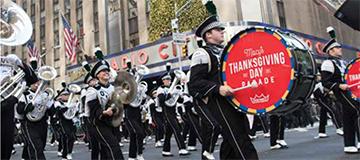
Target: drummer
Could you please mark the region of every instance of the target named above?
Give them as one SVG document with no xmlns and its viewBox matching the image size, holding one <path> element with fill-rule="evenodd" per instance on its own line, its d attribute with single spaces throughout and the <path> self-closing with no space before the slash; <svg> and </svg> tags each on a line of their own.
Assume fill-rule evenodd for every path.
<svg viewBox="0 0 360 160">
<path fill-rule="evenodd" d="M 224 34 L 224 26 L 218 21 L 216 16 L 211 16 L 202 23 L 197 29 L 195 33 L 197 37 L 201 37 L 207 44 L 198 49 L 190 56 L 191 60 L 191 72 L 189 84 L 190 93 L 193 97 L 197 107 L 197 112 L 201 114 L 202 127 L 205 123 L 208 128 L 202 136 L 204 138 L 209 137 L 213 137 L 207 146 L 203 146 L 203 151 L 202 153 L 203 159 L 214 159 L 213 153 L 214 149 L 213 144 L 216 140 L 217 137 L 211 136 L 213 132 L 216 134 L 218 126 L 221 125 L 221 132 L 223 139 L 220 150 L 220 159 L 258 159 L 257 152 L 248 135 L 249 133 L 249 126 L 247 118 L 245 114 L 238 111 L 227 102 L 225 96 L 232 95 L 232 88 L 226 85 L 221 85 L 218 77 L 219 73 L 219 57 L 223 50 Z"/>
<path fill-rule="evenodd" d="M 359 113 L 359 102 L 355 101 L 350 95 L 346 93 L 350 87 L 342 81 L 342 74 L 343 76 L 346 68 L 346 62 L 342 58 L 342 51 L 341 46 L 335 39 L 331 39 L 331 40 L 327 42 L 322 51 L 329 55 L 328 59 L 323 62 L 321 66 L 321 74 L 323 87 L 334 92 L 335 97 L 337 98 L 342 105 L 343 109 L 343 115 L 344 149 L 344 153 L 356 153 L 360 147 L 360 144 L 355 142 L 355 137 L 358 130 L 357 120 Z"/>
</svg>

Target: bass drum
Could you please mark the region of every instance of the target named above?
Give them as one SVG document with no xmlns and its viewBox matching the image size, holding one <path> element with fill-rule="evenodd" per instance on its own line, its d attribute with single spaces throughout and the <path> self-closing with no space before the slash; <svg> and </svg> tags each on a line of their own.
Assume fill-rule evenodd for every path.
<svg viewBox="0 0 360 160">
<path fill-rule="evenodd" d="M 360 102 L 360 58 L 357 58 L 353 60 L 349 63 L 345 71 L 344 77 L 345 83 L 349 85 L 350 89 L 348 90 L 348 94 L 351 95 L 352 98 L 357 101 Z"/>
<path fill-rule="evenodd" d="M 237 90 L 232 96 L 228 96 L 227 99 L 235 108 L 243 112 L 254 114 L 262 114 L 267 113 L 281 115 L 289 113 L 304 105 L 312 93 L 315 83 L 316 71 L 315 62 L 312 54 L 305 43 L 294 35 L 289 33 L 285 33 L 271 28 L 257 27 L 252 27 L 244 30 L 235 35 L 226 46 L 221 57 L 221 68 L 220 77 L 222 84 L 228 85 L 234 89 L 242 87 L 246 89 Z M 248 86 L 252 86 L 256 83 L 257 87 L 245 88 Z"/>
</svg>

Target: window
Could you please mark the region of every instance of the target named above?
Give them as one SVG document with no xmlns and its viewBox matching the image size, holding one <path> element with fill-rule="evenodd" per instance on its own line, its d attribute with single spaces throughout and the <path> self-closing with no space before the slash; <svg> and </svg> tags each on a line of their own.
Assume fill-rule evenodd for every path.
<svg viewBox="0 0 360 160">
<path fill-rule="evenodd" d="M 31 4 L 31 14 L 32 16 L 35 15 L 35 4 Z"/>
<path fill-rule="evenodd" d="M 26 13 L 27 10 L 27 1 L 23 1 L 22 7 Z"/>
<path fill-rule="evenodd" d="M 54 61 L 56 61 L 60 60 L 60 55 L 59 48 L 55 48 L 54 51 Z M 58 71 L 58 73 L 59 73 L 59 72 Z"/>
<path fill-rule="evenodd" d="M 138 24 L 137 17 L 135 17 L 130 19 L 129 20 L 129 34 L 137 33 L 138 31 Z"/>
<path fill-rule="evenodd" d="M 286 20 L 285 15 L 284 4 L 282 0 L 279 0 L 275 3 L 277 3 L 277 7 L 279 16 L 280 27 L 286 28 Z"/>
<path fill-rule="evenodd" d="M 54 5 L 55 4 L 58 4 L 59 2 L 59 0 L 53 0 Z"/>
<path fill-rule="evenodd" d="M 40 11 L 44 11 L 45 9 L 45 0 L 40 0 Z"/>
<path fill-rule="evenodd" d="M 45 17 L 41 17 L 40 20 L 40 36 L 42 40 L 45 36 Z"/>
</svg>

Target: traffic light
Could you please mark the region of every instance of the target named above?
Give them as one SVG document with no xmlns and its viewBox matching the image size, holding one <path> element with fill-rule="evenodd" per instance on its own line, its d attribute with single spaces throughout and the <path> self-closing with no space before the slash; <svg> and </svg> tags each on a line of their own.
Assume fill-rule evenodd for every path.
<svg viewBox="0 0 360 160">
<path fill-rule="evenodd" d="M 181 47 L 182 49 L 182 57 L 187 57 L 188 55 L 188 48 L 187 44 L 185 44 Z"/>
</svg>

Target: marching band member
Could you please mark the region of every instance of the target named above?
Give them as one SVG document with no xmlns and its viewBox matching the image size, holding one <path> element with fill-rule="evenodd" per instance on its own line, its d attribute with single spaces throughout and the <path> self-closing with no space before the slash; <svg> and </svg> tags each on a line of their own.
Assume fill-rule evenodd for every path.
<svg viewBox="0 0 360 160">
<path fill-rule="evenodd" d="M 52 115 L 55 113 L 50 110 L 54 102 L 53 100 L 48 98 L 50 93 L 43 91 L 39 91 L 38 95 L 36 95 L 40 82 L 40 80 L 30 86 L 30 89 L 24 93 L 20 99 L 16 110 L 18 114 L 23 115 L 22 125 L 22 129 L 25 135 L 26 144 L 25 145 L 23 155 L 24 158 L 35 159 L 45 159 L 44 151 L 46 143 L 47 136 L 48 122 L 47 124 L 48 115 Z"/>
<path fill-rule="evenodd" d="M 86 102 L 85 104 L 86 99 L 87 91 L 89 87 L 93 87 L 96 86 L 97 82 L 97 79 L 92 77 L 90 72 L 91 70 L 90 65 L 85 61 L 84 63 L 83 61 L 83 66 L 88 72 L 84 78 L 84 83 L 89 85 L 82 89 L 81 94 L 81 102 L 84 109 L 83 118 L 87 134 L 88 141 L 90 142 L 91 154 L 91 159 L 94 160 L 99 159 L 100 154 L 99 149 L 99 143 L 95 137 L 96 135 L 96 131 L 90 120 L 90 109 Z"/>
<path fill-rule="evenodd" d="M 155 146 L 156 148 L 161 147 L 163 147 L 163 143 L 161 141 L 164 137 L 164 117 L 162 112 L 162 108 L 159 106 L 157 96 L 157 92 L 155 87 L 151 92 L 152 99 L 150 99 L 148 103 L 150 109 L 151 117 L 152 115 L 151 121 L 152 119 L 151 123 L 154 127 L 155 125 Z"/>
<path fill-rule="evenodd" d="M 209 159 L 214 159 L 213 153 L 215 143 L 221 127 L 221 133 L 223 136 L 223 140 L 220 151 L 220 159 L 258 159 L 257 152 L 248 135 L 249 127 L 248 121 L 246 115 L 236 110 L 226 101 L 225 96 L 228 96 L 232 94 L 232 88 L 226 85 L 221 85 L 218 75 L 219 75 L 219 59 L 223 49 L 222 43 L 224 42 L 224 26 L 217 20 L 216 16 L 211 16 L 202 23 L 197 29 L 195 35 L 202 38 L 207 44 L 201 48 L 197 49 L 191 56 L 191 72 L 189 86 L 190 92 L 194 99 L 200 111 L 199 113 L 204 127 L 202 129 L 203 133 L 203 150 L 202 157 Z"/>
<path fill-rule="evenodd" d="M 331 117 L 331 119 L 336 128 L 336 133 L 340 135 L 343 135 L 343 130 L 342 132 L 339 116 L 335 110 L 331 106 L 331 98 L 328 91 L 324 91 L 324 87 L 323 87 L 321 82 L 320 81 L 321 79 L 319 75 L 318 77 L 318 81 L 319 81 L 315 86 L 313 94 L 315 99 L 320 107 L 320 114 L 319 127 L 318 134 L 317 138 L 324 138 L 329 137 L 327 136 L 325 128 L 326 130 L 327 117 L 327 113 L 329 113 Z"/>
<path fill-rule="evenodd" d="M 113 127 L 110 125 L 112 116 L 114 112 L 111 107 L 106 108 L 108 102 L 111 97 L 113 90 L 114 92 L 114 87 L 109 83 L 110 77 L 109 73 L 110 69 L 109 63 L 104 60 L 101 60 L 95 64 L 91 71 L 91 76 L 97 79 L 98 83 L 93 87 L 89 87 L 87 93 L 85 102 L 88 106 L 90 110 L 90 120 L 96 132 L 95 136 L 97 140 L 100 144 L 100 153 L 101 159 L 124 159 L 122 153 L 118 140 L 116 136 L 113 131 Z"/>
<path fill-rule="evenodd" d="M 270 149 L 277 149 L 286 148 L 288 147 L 286 142 L 284 140 L 284 133 L 285 129 L 286 121 L 284 116 L 272 115 L 270 115 Z"/>
<path fill-rule="evenodd" d="M 358 129 L 357 125 L 357 121 L 359 114 L 359 109 L 360 103 L 351 98 L 351 96 L 346 93 L 350 87 L 343 81 L 342 77 L 345 73 L 346 66 L 346 62 L 342 58 L 342 54 L 341 45 L 334 39 L 332 39 L 326 43 L 323 49 L 323 52 L 327 53 L 329 57 L 322 63 L 321 68 L 321 82 L 323 87 L 334 92 L 335 97 L 339 100 L 342 105 L 343 109 L 343 115 L 344 149 L 344 153 L 356 153 L 360 147 L 359 142 L 356 147 L 355 135 Z M 335 31 L 331 30 L 330 29 L 330 33 Z"/>
<path fill-rule="evenodd" d="M 130 139 L 129 150 L 129 159 L 144 159 L 142 154 L 143 152 L 143 142 L 146 135 L 145 132 L 143 124 L 142 125 L 141 105 L 145 103 L 145 100 L 142 100 L 141 96 L 143 95 L 139 94 L 141 92 L 137 87 L 137 96 L 135 101 L 139 99 L 140 99 L 141 103 L 136 103 L 124 104 L 125 114 L 126 119 L 125 124 L 128 130 Z M 135 76 L 137 71 L 133 68 L 131 68 L 131 61 L 127 61 L 127 71 L 131 74 Z"/>
<path fill-rule="evenodd" d="M 6 99 L 2 96 L 0 101 L 1 103 L 1 155 L 0 159 L 10 159 L 13 143 L 14 137 L 14 133 L 13 129 L 15 128 L 14 115 L 14 107 L 17 102 L 19 97 L 12 95 Z M 11 54 L 6 56 L 0 56 L 0 73 L 1 71 L 0 78 L 1 82 L 3 82 L 4 78 L 14 76 L 15 69 L 20 68 L 25 73 L 25 77 L 26 85 L 29 86 L 34 83 L 38 81 L 35 73 L 33 69 L 24 62 L 22 62 L 15 54 Z M 22 82 L 15 82 L 15 84 L 20 83 L 24 86 Z"/>
<path fill-rule="evenodd" d="M 189 77 L 187 77 L 187 79 L 182 82 L 184 85 L 184 91 L 182 95 L 183 103 L 185 111 L 184 115 L 184 119 L 186 119 L 186 123 L 188 124 L 189 128 L 189 134 L 188 145 L 187 150 L 191 151 L 195 151 L 196 149 L 196 138 L 198 139 L 200 143 L 202 143 L 201 132 L 199 129 L 201 128 L 200 125 L 200 120 L 198 115 L 196 111 L 193 103 L 193 99 L 190 95 L 188 89 L 188 84 L 187 84 Z M 189 72 L 186 76 L 190 76 Z"/>
<path fill-rule="evenodd" d="M 72 152 L 75 140 L 75 133 L 76 129 L 74 123 L 72 119 L 68 119 L 64 114 L 73 107 L 77 104 L 71 103 L 66 103 L 71 100 L 69 99 L 70 91 L 66 90 L 59 94 L 60 95 L 58 99 L 59 100 L 55 102 L 55 108 L 57 108 L 58 112 L 60 130 L 62 154 L 61 155 L 63 159 L 72 159 Z"/>
<path fill-rule="evenodd" d="M 162 108 L 166 123 L 165 124 L 165 139 L 162 154 L 164 156 L 173 156 L 173 155 L 170 151 L 171 149 L 170 142 L 172 134 L 174 134 L 176 142 L 177 142 L 179 150 L 179 155 L 181 156 L 190 154 L 186 149 L 186 148 L 183 137 L 181 133 L 181 129 L 177 119 L 175 110 L 175 106 L 167 106 L 165 103 L 166 100 L 172 96 L 170 95 L 169 94 L 169 89 L 171 81 L 171 77 L 168 73 L 166 75 L 162 77 L 163 85 L 158 88 L 157 91 L 159 104 Z"/>
</svg>

